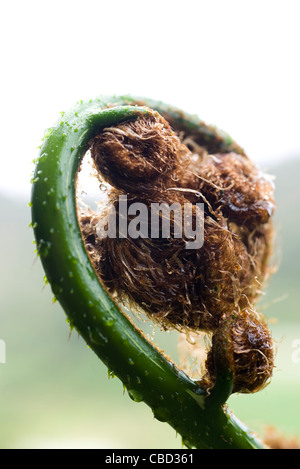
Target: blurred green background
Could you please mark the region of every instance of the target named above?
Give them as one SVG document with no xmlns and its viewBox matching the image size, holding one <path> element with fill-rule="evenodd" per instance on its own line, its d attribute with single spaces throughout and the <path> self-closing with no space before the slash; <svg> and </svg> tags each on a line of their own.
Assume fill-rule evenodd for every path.
<svg viewBox="0 0 300 469">
<path fill-rule="evenodd" d="M 28 201 L 21 197 L 9 198 L 0 193 L 1 225 L 1 276 L 0 287 L 1 315 L 0 338 L 6 345 L 6 363 L 0 363 L 0 448 L 181 448 L 181 439 L 170 426 L 155 420 L 149 408 L 143 403 L 134 403 L 124 391 L 118 378 L 108 379 L 107 370 L 75 331 L 70 336 L 64 313 L 58 303 L 52 303 L 53 296 L 49 286 L 44 287 L 42 267 L 34 252 L 33 233 L 28 226 L 30 222 L 30 210 L 27 206 Z M 287 436 L 300 436 L 300 405 L 299 401 L 300 367 L 292 343 L 300 337 L 300 318 L 299 311 L 300 289 L 300 254 L 298 246 L 300 226 L 299 212 L 300 188 L 298 175 L 300 171 L 300 159 L 296 156 L 268 169 L 276 178 L 276 196 L 278 207 L 275 218 L 276 232 L 275 261 L 279 263 L 279 269 L 271 279 L 264 295 L 260 302 L 260 307 L 270 322 L 277 349 L 275 374 L 271 384 L 263 391 L 254 395 L 233 395 L 229 401 L 229 408 L 252 429 L 262 435 L 266 427 L 271 425 Z M 176 358 L 177 348 L 173 334 L 157 332 L 155 337 L 169 355 Z"/>
</svg>

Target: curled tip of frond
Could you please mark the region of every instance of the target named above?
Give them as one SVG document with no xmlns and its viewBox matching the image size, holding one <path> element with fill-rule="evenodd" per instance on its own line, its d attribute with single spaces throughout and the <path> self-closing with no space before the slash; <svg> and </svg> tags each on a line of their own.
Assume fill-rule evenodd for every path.
<svg viewBox="0 0 300 469">
<path fill-rule="evenodd" d="M 97 274 L 109 293 L 134 303 L 164 327 L 211 331 L 223 337 L 223 328 L 230 339 L 232 357 L 235 373 L 235 392 L 253 392 L 265 385 L 269 378 L 273 367 L 273 355 L 268 328 L 252 310 L 262 284 L 268 272 L 267 265 L 271 250 L 272 228 L 271 219 L 275 206 L 273 195 L 274 188 L 271 179 L 260 172 L 245 154 L 219 150 L 211 154 L 212 144 L 205 146 L 200 135 L 189 135 L 187 128 L 171 128 L 167 114 L 163 117 L 149 109 L 147 114 L 104 130 L 92 139 L 90 146 L 91 155 L 102 179 L 111 185 L 106 212 L 100 215 L 84 212 L 80 217 L 84 241 Z M 107 219 L 112 211 L 119 215 L 119 195 L 126 195 L 129 203 L 141 202 L 150 209 L 151 204 L 191 204 L 194 208 L 198 202 L 204 203 L 204 244 L 200 248 L 187 250 L 185 239 L 175 237 L 176 221 L 173 215 L 170 219 L 170 234 L 168 238 L 150 236 L 134 238 L 118 236 L 118 230 L 115 238 L 97 236 L 97 225 L 103 214 Z M 214 367 L 208 359 L 209 374 L 214 375 Z M 196 214 L 194 210 L 192 220 L 194 224 Z"/>
<path fill-rule="evenodd" d="M 113 127 L 106 128 L 99 134 L 92 139 L 90 148 L 92 157 L 101 174 L 105 180 L 115 187 L 120 190 L 124 189 L 130 192 L 138 190 L 137 184 L 148 184 L 163 174 L 171 173 L 178 162 L 178 150 L 180 146 L 180 141 L 171 128 L 168 122 L 156 112 L 149 109 L 146 115 L 134 120 L 125 122 Z"/>
<path fill-rule="evenodd" d="M 213 337 L 212 346 L 206 361 L 207 374 L 206 378 L 212 385 L 215 379 L 217 374 L 221 372 L 223 368 L 227 368 L 231 370 L 233 374 L 233 392 L 246 393 L 253 393 L 262 389 L 268 384 L 273 373 L 274 363 L 274 344 L 269 330 L 263 318 L 254 311 L 246 309 L 236 314 L 222 318 L 220 322 L 219 327 Z"/>
</svg>

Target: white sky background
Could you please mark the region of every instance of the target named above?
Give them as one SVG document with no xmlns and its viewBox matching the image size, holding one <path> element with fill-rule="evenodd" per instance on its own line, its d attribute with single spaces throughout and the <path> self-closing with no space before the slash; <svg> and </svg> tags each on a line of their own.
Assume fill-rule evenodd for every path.
<svg viewBox="0 0 300 469">
<path fill-rule="evenodd" d="M 227 131 L 263 169 L 268 169 L 273 162 L 293 154 L 300 154 L 300 0 L 194 0 L 105 1 L 97 0 L 5 1 L 0 2 L 1 83 L 0 92 L 1 157 L 0 192 L 21 193 L 30 198 L 31 161 L 39 154 L 37 148 L 46 128 L 51 126 L 59 117 L 59 112 L 71 108 L 79 99 L 87 99 L 103 94 L 135 94 L 163 100 L 189 112 L 198 114 L 200 118 Z"/>
</svg>

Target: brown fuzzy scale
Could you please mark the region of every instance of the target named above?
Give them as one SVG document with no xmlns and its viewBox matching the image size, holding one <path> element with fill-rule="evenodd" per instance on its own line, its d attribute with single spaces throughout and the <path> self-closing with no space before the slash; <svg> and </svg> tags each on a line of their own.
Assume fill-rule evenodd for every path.
<svg viewBox="0 0 300 469">
<path fill-rule="evenodd" d="M 263 340 L 248 340 L 250 332 L 260 334 L 258 326 L 253 329 L 244 311 L 250 311 L 266 275 L 272 233 L 271 216 L 275 207 L 272 183 L 260 173 L 246 155 L 232 152 L 211 154 L 208 148 L 200 147 L 194 136 L 185 135 L 185 140 L 194 151 L 189 150 L 165 119 L 156 112 L 149 110 L 149 115 L 105 129 L 90 142 L 91 155 L 102 178 L 113 186 L 109 194 L 109 203 L 106 215 L 110 215 L 112 207 L 118 212 L 119 195 L 127 195 L 128 203 L 143 202 L 149 209 L 152 203 L 179 203 L 182 207 L 187 203 L 193 204 L 193 222 L 196 215 L 196 202 L 205 202 L 204 245 L 197 249 L 186 249 L 186 240 L 174 238 L 174 217 L 171 221 L 171 235 L 168 239 L 156 238 L 99 238 L 96 233 L 100 215 L 85 213 L 80 218 L 84 240 L 97 274 L 110 293 L 134 303 L 164 327 L 189 328 L 194 330 L 219 331 L 224 320 L 235 311 L 243 311 L 238 315 L 243 319 L 234 323 L 232 332 L 233 343 L 245 341 L 247 349 L 254 344 L 261 357 L 266 357 L 264 339 L 268 349 L 273 344 L 270 335 L 265 333 Z M 245 353 L 242 362 L 239 353 L 234 351 L 234 361 L 237 361 L 236 390 L 255 390 L 266 381 L 259 365 L 252 366 L 255 354 Z M 251 370 L 253 383 L 251 388 L 247 374 L 247 386 L 242 384 L 245 369 Z M 265 362 L 268 376 L 272 374 L 273 360 L 270 354 Z M 214 369 L 212 365 L 210 372 L 213 381 Z M 253 376 L 257 372 L 264 379 Z"/>
<path fill-rule="evenodd" d="M 208 354 L 206 362 L 207 376 L 208 385 L 212 385 L 219 367 L 226 361 L 234 376 L 234 383 L 233 392 L 248 393 L 253 393 L 264 388 L 268 383 L 273 371 L 274 353 L 272 340 L 270 332 L 263 318 L 254 311 L 246 309 L 230 316 L 224 316 L 219 323 L 219 327 L 212 339 L 212 347 Z"/>
</svg>

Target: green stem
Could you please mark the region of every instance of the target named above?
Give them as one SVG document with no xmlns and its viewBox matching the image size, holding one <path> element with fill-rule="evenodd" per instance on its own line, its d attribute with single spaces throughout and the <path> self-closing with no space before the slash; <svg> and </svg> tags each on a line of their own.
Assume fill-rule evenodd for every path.
<svg viewBox="0 0 300 469">
<path fill-rule="evenodd" d="M 119 377 L 126 387 L 130 396 L 137 401 L 143 401 L 150 406 L 157 420 L 169 423 L 181 436 L 186 446 L 196 448 L 261 448 L 262 444 L 241 424 L 223 408 L 232 390 L 232 378 L 229 372 L 217 378 L 215 385 L 208 396 L 206 390 L 180 370 L 137 330 L 109 296 L 97 278 L 84 246 L 77 217 L 75 182 L 76 175 L 90 139 L 104 128 L 146 113 L 146 108 L 134 105 L 138 99 L 126 97 L 120 98 L 110 97 L 105 100 L 98 99 L 80 103 L 62 118 L 54 127 L 46 132 L 34 175 L 32 197 L 32 222 L 40 258 L 53 293 L 62 306 L 72 325 L 113 374 Z M 210 143 L 213 139 L 222 148 L 239 148 L 228 136 L 206 126 L 201 121 L 168 108 L 169 113 L 173 112 L 174 119 L 180 119 L 194 128 L 198 128 L 202 136 Z M 161 103 L 147 101 L 147 105 L 164 114 L 167 108 Z M 114 107 L 106 109 L 106 103 L 113 103 Z"/>
</svg>

